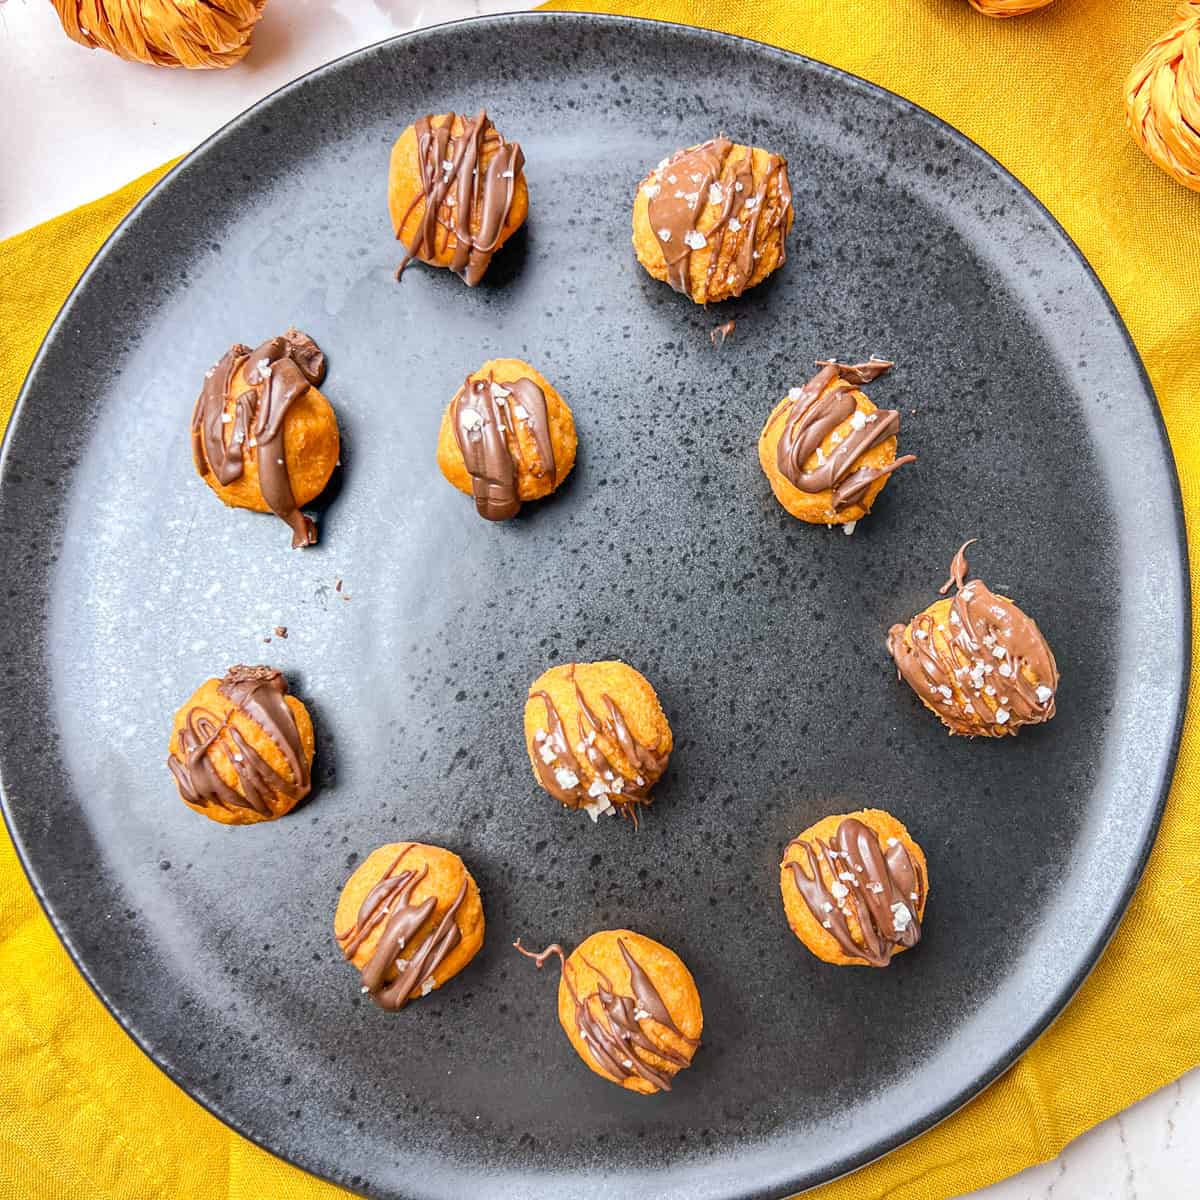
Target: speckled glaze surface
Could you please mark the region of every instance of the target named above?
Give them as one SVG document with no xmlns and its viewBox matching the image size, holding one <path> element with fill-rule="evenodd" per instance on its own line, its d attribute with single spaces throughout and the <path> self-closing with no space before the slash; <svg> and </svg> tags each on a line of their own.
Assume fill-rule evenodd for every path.
<svg viewBox="0 0 1200 1200">
<path fill-rule="evenodd" d="M 6 814 L 38 891 L 79 965 L 141 1045 L 191 1093 L 243 1132 L 313 1171 L 376 1197 L 774 1197 L 847 1171 L 922 1131 L 995 1077 L 1061 1008 L 1093 963 L 1124 907 L 1152 839 L 1174 754 L 1187 662 L 1186 569 L 1174 471 L 1148 382 L 1103 292 L 1056 224 L 997 164 L 926 114 L 859 81 L 785 53 L 699 31 L 612 19 L 535 15 L 460 23 L 383 44 L 326 67 L 255 108 L 190 157 L 117 232 L 66 307 L 34 368 L 6 443 L 0 485 L 0 553 L 5 583 L 0 759 Z M 295 322 L 330 354 L 326 391 L 344 429 L 344 474 L 322 514 L 320 546 L 294 553 L 278 520 L 222 508 L 191 470 L 187 422 L 203 371 L 235 340 L 257 342 Z M 705 313 L 644 274 L 628 243 L 632 191 L 649 164 L 720 129 L 787 155 L 797 207 L 789 263 L 754 293 Z M 972 566 L 1040 621 L 1063 671 L 1055 721 L 999 744 L 949 739 L 896 677 L 882 646 L 886 627 L 928 604 L 958 543 L 975 535 Z M 672 1094 L 647 1100 L 605 1084 L 581 1065 L 555 1023 L 555 982 L 509 950 L 620 924 L 674 947 L 694 972 L 705 1006 L 704 1046 Z M 483 105 L 527 154 L 532 216 L 478 289 L 418 266 L 398 286 L 384 191 L 390 142 L 415 115 Z M 884 806 L 906 822 L 930 858 L 933 888 L 923 944 L 883 972 L 825 967 L 795 943 L 777 897 L 777 864 L 786 840 L 825 813 Z M 565 812 L 534 785 L 522 745 L 521 707 L 528 682 L 554 661 L 627 658 L 657 685 L 677 747 L 641 830 Z M 463 854 L 483 891 L 489 929 L 485 948 L 461 978 L 395 1017 L 364 1003 L 330 936 L 335 897 L 357 861 L 377 845 L 408 837 Z M 172 713 L 200 681 L 240 661 L 278 664 L 312 710 L 319 734 L 313 798 L 285 820 L 222 829 L 183 808 L 163 763 Z M 761 420 L 818 357 L 875 352 L 899 363 L 871 395 L 904 413 L 903 448 L 919 454 L 852 537 L 796 523 L 776 505 L 754 455 Z M 442 409 L 468 370 L 500 354 L 529 359 L 574 407 L 581 459 L 560 493 L 497 528 L 439 476 L 432 453 Z M 738 330 L 719 352 L 707 332 L 732 316 Z"/>
</svg>

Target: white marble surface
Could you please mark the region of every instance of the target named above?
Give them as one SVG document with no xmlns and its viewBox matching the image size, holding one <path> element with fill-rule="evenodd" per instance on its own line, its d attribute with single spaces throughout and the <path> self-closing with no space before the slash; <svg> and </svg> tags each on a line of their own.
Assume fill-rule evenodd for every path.
<svg viewBox="0 0 1200 1200">
<path fill-rule="evenodd" d="M 120 62 L 101 52 L 89 52 L 65 39 L 48 0 L 0 0 L 0 191 L 0 239 L 110 190 L 194 145 L 248 105 L 295 76 L 334 57 L 380 39 L 434 21 L 525 7 L 510 0 L 272 0 L 257 33 L 254 48 L 246 62 L 228 72 L 167 72 Z M 1200 1069 L 1080 1137 L 1059 1157 L 974 1195 L 990 1200 L 1193 1200 L 1200 1195 Z"/>
</svg>

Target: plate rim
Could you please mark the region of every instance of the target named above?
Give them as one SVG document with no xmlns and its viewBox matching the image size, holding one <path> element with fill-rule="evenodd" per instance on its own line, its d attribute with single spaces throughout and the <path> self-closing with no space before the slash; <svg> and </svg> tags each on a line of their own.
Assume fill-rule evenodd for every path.
<svg viewBox="0 0 1200 1200">
<path fill-rule="evenodd" d="M 637 30 L 658 25 L 682 35 L 743 44 L 752 50 L 830 76 L 936 126 L 940 133 L 1002 178 L 1032 205 L 1078 262 L 1105 305 L 1152 404 L 1152 418 L 1168 468 L 1181 599 L 1178 628 L 1179 680 L 1165 762 L 1153 811 L 1127 877 L 1105 925 L 1083 956 L 1083 965 L 1064 982 L 1055 999 L 995 1063 L 933 1111 L 908 1122 L 898 1135 L 875 1138 L 853 1161 L 834 1165 L 835 1173 L 807 1180 L 799 1176 L 783 1195 L 820 1186 L 855 1173 L 934 1129 L 1000 1079 L 1065 1012 L 1102 958 L 1125 915 L 1144 874 L 1157 837 L 1177 767 L 1193 668 L 1191 570 L 1179 471 L 1158 396 L 1136 343 L 1103 280 L 1058 218 L 1022 180 L 972 138 L 916 102 L 868 79 L 810 56 L 747 36 L 677 21 L 609 13 L 535 9 L 484 14 L 440 22 L 385 37 L 331 59 L 280 85 L 228 120 L 175 162 L 130 209 L 102 242 L 67 295 L 43 337 L 25 375 L 0 444 L 0 492 L 4 489 L 14 435 L 44 357 L 97 269 L 133 221 L 212 146 L 285 95 L 355 59 L 382 52 L 386 47 L 437 35 L 462 26 L 525 24 L 583 25 L 594 22 Z M 371 1195 L 267 1144 L 208 1095 L 155 1053 L 101 988 L 43 890 L 10 811 L 0 753 L 0 812 L 27 882 L 76 971 L 139 1051 L 190 1099 L 239 1136 L 297 1169 L 353 1193 Z"/>
</svg>

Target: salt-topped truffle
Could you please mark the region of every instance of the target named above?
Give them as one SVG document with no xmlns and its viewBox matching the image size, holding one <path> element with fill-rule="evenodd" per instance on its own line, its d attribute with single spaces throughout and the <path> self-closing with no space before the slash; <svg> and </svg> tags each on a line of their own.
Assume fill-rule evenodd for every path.
<svg viewBox="0 0 1200 1200">
<path fill-rule="evenodd" d="M 720 135 L 704 143 L 680 150 L 657 165 L 639 185 L 633 208 L 633 243 L 638 260 L 651 275 L 700 304 L 736 297 L 762 281 L 786 261 L 785 241 L 794 217 L 785 159 L 759 148 L 737 144 Z"/>
<path fill-rule="evenodd" d="M 966 542 L 953 557 L 950 577 L 940 590 L 943 596 L 953 589 L 954 595 L 936 601 L 905 624 L 892 625 L 886 644 L 900 674 L 930 711 L 934 712 L 953 735 L 999 737 L 1014 735 L 1022 726 L 1045 723 L 1055 715 L 1059 674 L 1053 654 L 1038 625 L 1008 598 L 991 591 L 981 579 L 967 580 Z"/>
<path fill-rule="evenodd" d="M 621 661 L 565 664 L 551 668 L 532 683 L 524 714 L 525 741 L 534 773 L 541 786 L 568 808 L 586 810 L 593 820 L 616 811 L 637 820 L 639 808 L 651 802 L 651 789 L 666 769 L 673 744 L 672 732 L 653 687 L 639 672 Z"/>
</svg>

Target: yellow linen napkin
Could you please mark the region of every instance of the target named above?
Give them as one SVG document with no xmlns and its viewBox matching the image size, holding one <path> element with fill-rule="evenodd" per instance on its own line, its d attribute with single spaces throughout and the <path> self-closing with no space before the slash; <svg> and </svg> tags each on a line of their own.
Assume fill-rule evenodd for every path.
<svg viewBox="0 0 1200 1200">
<path fill-rule="evenodd" d="M 1127 68 L 1170 20 L 1176 0 L 1062 0 L 1037 15 L 1001 23 L 982 18 L 962 0 L 662 0 L 608 5 L 611 11 L 684 20 L 773 42 L 854 72 L 917 101 L 974 138 L 1031 187 L 1065 226 L 1096 268 L 1128 324 L 1156 387 L 1174 447 L 1190 526 L 1200 509 L 1200 441 L 1189 409 L 1200 396 L 1200 197 L 1174 184 L 1139 153 L 1122 130 L 1121 85 Z M 0 1197 L 27 1200 L 138 1200 L 184 1196 L 197 1200 L 330 1200 L 347 1194 L 292 1168 L 229 1131 L 168 1081 L 130 1042 L 76 973 L 40 911 L 6 837 L 0 853 Z M 1174 787 L 1143 883 L 1104 958 L 1061 1018 L 1001 1080 L 936 1129 L 860 1172 L 810 1193 L 821 1200 L 944 1200 L 1053 1156 L 1077 1134 L 1200 1062 L 1200 825 L 1195 807 L 1200 775 L 1200 686 L 1193 685 Z M 115 224 L 166 167 L 106 198 L 0 244 L 0 423 L 6 420 L 36 346 L 77 276 Z"/>
</svg>

